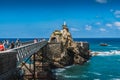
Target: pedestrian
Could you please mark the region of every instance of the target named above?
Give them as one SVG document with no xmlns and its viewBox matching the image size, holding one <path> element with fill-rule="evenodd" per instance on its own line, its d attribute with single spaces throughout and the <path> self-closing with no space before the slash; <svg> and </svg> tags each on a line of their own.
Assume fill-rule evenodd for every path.
<svg viewBox="0 0 120 80">
<path fill-rule="evenodd" d="M 20 45 L 20 40 L 18 38 L 15 43 L 15 47 L 19 47 Z"/>
<path fill-rule="evenodd" d="M 35 37 L 34 42 L 35 43 L 39 42 L 38 41 Z"/>
<path fill-rule="evenodd" d="M 13 49 L 15 46 L 14 42 L 12 41 L 10 45 L 10 49 Z"/>
<path fill-rule="evenodd" d="M 4 40 L 3 43 L 5 50 L 7 49 L 7 40 Z"/>
<path fill-rule="evenodd" d="M 9 40 L 7 40 L 7 49 L 8 49 L 10 45 Z"/>
<path fill-rule="evenodd" d="M 4 51 L 5 50 L 4 46 L 2 42 L 0 42 L 0 51 Z"/>
</svg>

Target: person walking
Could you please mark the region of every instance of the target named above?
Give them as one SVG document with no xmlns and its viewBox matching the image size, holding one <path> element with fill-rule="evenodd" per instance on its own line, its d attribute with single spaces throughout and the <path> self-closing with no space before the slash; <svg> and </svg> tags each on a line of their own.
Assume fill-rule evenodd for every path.
<svg viewBox="0 0 120 80">
<path fill-rule="evenodd" d="M 19 47 L 20 45 L 20 40 L 18 38 L 15 43 L 15 47 Z"/>
<path fill-rule="evenodd" d="M 15 46 L 14 42 L 12 40 L 10 47 L 10 49 L 13 49 Z"/>
<path fill-rule="evenodd" d="M 0 51 L 4 51 L 5 50 L 4 46 L 2 42 L 0 42 Z"/>
</svg>

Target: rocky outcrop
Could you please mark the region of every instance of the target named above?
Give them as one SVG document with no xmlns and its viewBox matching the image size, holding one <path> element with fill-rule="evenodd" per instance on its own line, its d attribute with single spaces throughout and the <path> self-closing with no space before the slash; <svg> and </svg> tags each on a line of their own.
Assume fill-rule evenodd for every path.
<svg viewBox="0 0 120 80">
<path fill-rule="evenodd" d="M 67 27 L 66 23 L 65 22 L 63 26 L 62 24 L 63 29 L 61 31 L 59 30 L 55 30 L 52 34 L 49 40 L 49 42 L 47 46 L 47 57 L 49 61 L 54 67 L 62 67 L 74 64 L 82 64 L 88 60 L 89 60 L 90 56 L 89 49 L 89 44 L 86 42 L 78 42 L 78 43 L 73 41 L 73 40 L 68 28 Z"/>
</svg>

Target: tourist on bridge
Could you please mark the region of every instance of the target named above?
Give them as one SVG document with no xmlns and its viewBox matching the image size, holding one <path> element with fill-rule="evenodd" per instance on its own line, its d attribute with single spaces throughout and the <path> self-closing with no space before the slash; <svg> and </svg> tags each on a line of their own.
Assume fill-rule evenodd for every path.
<svg viewBox="0 0 120 80">
<path fill-rule="evenodd" d="M 8 40 L 4 40 L 3 44 L 6 51 L 9 47 L 9 41 Z"/>
<path fill-rule="evenodd" d="M 10 45 L 9 40 L 7 40 L 6 44 L 7 42 L 7 49 L 8 49 Z"/>
<path fill-rule="evenodd" d="M 5 50 L 7 49 L 7 40 L 4 40 L 3 43 Z"/>
<path fill-rule="evenodd" d="M 5 48 L 4 47 L 3 43 L 1 41 L 0 44 L 0 51 L 4 51 Z"/>
<path fill-rule="evenodd" d="M 14 41 L 12 41 L 10 45 L 10 49 L 13 49 L 15 46 Z"/>
<path fill-rule="evenodd" d="M 34 41 L 34 43 L 37 43 L 38 41 L 39 40 L 35 38 Z"/>
<path fill-rule="evenodd" d="M 15 43 L 15 47 L 19 47 L 20 45 L 20 40 L 18 38 Z"/>
</svg>

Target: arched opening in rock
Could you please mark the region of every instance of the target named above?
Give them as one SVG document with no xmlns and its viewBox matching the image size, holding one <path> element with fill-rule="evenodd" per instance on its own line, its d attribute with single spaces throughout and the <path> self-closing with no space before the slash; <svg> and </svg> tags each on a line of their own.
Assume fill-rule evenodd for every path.
<svg viewBox="0 0 120 80">
<path fill-rule="evenodd" d="M 54 36 L 51 40 L 51 42 L 56 43 L 57 41 L 57 40 Z"/>
</svg>

